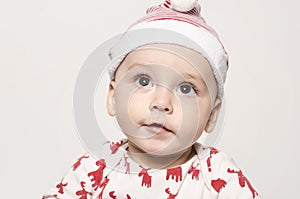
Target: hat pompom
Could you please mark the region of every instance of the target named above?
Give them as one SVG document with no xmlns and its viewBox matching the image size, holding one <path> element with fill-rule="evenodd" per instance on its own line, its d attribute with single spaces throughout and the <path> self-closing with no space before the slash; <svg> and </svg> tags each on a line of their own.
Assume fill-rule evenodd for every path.
<svg viewBox="0 0 300 199">
<path fill-rule="evenodd" d="M 170 0 L 171 5 L 172 9 L 173 9 L 180 12 L 187 12 L 193 9 L 196 5 L 198 0 Z"/>
</svg>

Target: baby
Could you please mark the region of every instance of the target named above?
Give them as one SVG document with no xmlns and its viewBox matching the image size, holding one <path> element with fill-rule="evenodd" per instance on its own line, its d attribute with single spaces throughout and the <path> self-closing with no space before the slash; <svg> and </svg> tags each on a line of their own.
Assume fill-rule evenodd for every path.
<svg viewBox="0 0 300 199">
<path fill-rule="evenodd" d="M 88 153 L 78 159 L 71 169 L 55 188 L 43 196 L 43 198 L 104 198 L 123 199 L 162 198 L 168 199 L 175 198 L 261 198 L 247 179 L 229 156 L 215 148 L 202 146 L 198 141 L 203 132 L 209 133 L 213 131 L 222 105 L 223 87 L 228 67 L 228 61 L 227 54 L 215 31 L 206 24 L 200 14 L 200 7 L 197 1 L 170 1 L 166 0 L 163 4 L 149 8 L 146 16 L 134 23 L 110 52 L 111 59 L 116 60 L 109 65 L 110 82 L 107 98 L 107 108 L 108 114 L 115 117 L 126 138 L 115 142 L 106 142 L 103 146 L 103 150 L 110 150 L 109 156 L 95 157 Z M 143 30 L 150 30 L 159 35 L 160 30 L 170 31 L 170 38 L 177 35 L 179 40 L 147 35 L 148 39 L 142 40 L 137 37 L 134 46 L 127 43 L 126 36 L 135 31 L 142 35 Z M 126 48 L 125 53 L 117 52 L 122 46 L 122 41 Z M 187 42 L 183 42 L 181 36 L 188 38 Z"/>
</svg>

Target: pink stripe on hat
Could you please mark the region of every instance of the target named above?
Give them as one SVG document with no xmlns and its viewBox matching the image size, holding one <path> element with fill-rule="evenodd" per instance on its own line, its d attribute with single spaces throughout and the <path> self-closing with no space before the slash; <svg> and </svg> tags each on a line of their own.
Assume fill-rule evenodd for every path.
<svg viewBox="0 0 300 199">
<path fill-rule="evenodd" d="M 186 12 L 178 12 L 178 11 L 171 8 L 170 7 L 171 4 L 169 0 L 166 0 L 165 3 L 161 4 L 157 6 L 153 6 L 147 9 L 146 14 L 146 15 L 137 21 L 128 28 L 130 29 L 140 23 L 161 20 L 175 20 L 192 24 L 192 25 L 203 28 L 207 30 L 218 39 L 221 45 L 223 46 L 221 41 L 220 41 L 218 36 L 214 29 L 207 25 L 207 24 L 203 18 L 200 13 L 201 9 L 200 5 L 196 3 L 196 5 L 193 9 Z M 224 48 L 225 54 L 226 52 Z"/>
</svg>

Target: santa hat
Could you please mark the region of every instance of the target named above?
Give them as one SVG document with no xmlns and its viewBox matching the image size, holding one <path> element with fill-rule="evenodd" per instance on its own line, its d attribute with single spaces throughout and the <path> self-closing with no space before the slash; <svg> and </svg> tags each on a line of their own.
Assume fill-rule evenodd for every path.
<svg viewBox="0 0 300 199">
<path fill-rule="evenodd" d="M 218 97 L 222 99 L 224 91 L 224 84 L 228 67 L 228 56 L 216 32 L 209 26 L 205 22 L 200 13 L 201 8 L 197 1 L 198 0 L 166 0 L 165 2 L 157 6 L 153 6 L 147 9 L 146 15 L 137 21 L 128 29 L 117 43 L 112 48 L 110 52 L 110 57 L 113 61 L 109 67 L 109 74 L 111 79 L 114 79 L 115 72 L 126 55 L 136 48 L 147 44 L 156 43 L 172 43 L 192 49 L 198 52 L 207 59 L 211 67 L 218 85 Z M 187 38 L 192 42 L 187 42 L 180 39 L 169 39 L 169 37 L 162 36 L 165 30 Z M 197 46 L 193 45 L 194 42 Z"/>
</svg>

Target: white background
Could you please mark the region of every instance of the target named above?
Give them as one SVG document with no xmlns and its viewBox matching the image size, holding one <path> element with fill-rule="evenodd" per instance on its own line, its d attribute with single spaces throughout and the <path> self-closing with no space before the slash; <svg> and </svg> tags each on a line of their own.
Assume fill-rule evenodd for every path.
<svg viewBox="0 0 300 199">
<path fill-rule="evenodd" d="M 124 31 L 130 24 L 143 15 L 148 6 L 162 2 L 158 0 L 97 1 L 93 0 L 13 0 L 7 1 L 1 0 L 0 5 L 0 95 L 1 99 L 0 112 L 1 126 L 0 151 L 1 163 L 0 176 L 1 198 L 40 198 L 43 193 L 56 184 L 77 158 L 84 152 L 74 127 L 72 108 L 72 94 L 77 75 L 84 61 L 92 51 L 104 41 Z M 298 61 L 300 49 L 299 44 L 300 27 L 299 2 L 288 0 L 265 0 L 237 1 L 201 0 L 203 15 L 208 23 L 217 30 L 230 56 L 230 67 L 226 84 L 226 119 L 223 134 L 218 144 L 219 148 L 232 155 L 237 163 L 244 171 L 263 198 L 281 199 L 286 198 L 299 198 L 298 189 L 300 161 L 300 139 L 299 110 L 300 92 L 299 65 Z"/>
</svg>

